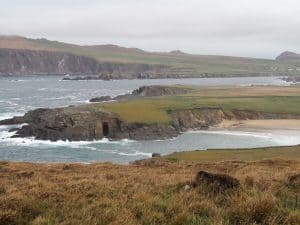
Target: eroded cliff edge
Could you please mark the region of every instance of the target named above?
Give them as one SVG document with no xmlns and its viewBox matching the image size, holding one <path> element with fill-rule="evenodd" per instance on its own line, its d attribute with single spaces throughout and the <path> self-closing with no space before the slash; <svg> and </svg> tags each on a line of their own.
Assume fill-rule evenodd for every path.
<svg viewBox="0 0 300 225">
<path fill-rule="evenodd" d="M 129 64 L 99 62 L 95 59 L 89 57 L 76 55 L 69 53 L 49 51 L 13 49 L 0 49 L 0 75 L 63 75 L 67 74 L 74 75 L 100 75 L 101 79 L 122 79 L 145 78 L 151 78 L 151 76 L 157 76 L 167 70 L 168 70 L 168 66 L 158 65 L 152 65 L 128 63 Z"/>
</svg>

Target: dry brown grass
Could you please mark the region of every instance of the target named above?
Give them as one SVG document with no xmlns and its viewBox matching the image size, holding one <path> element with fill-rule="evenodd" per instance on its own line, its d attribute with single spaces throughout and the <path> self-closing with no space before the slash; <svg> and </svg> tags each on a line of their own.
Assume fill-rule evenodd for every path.
<svg viewBox="0 0 300 225">
<path fill-rule="evenodd" d="M 113 224 L 235 224 L 300 224 L 300 207 L 295 205 L 295 197 L 299 189 L 288 186 L 287 181 L 289 176 L 300 172 L 300 161 L 273 160 L 254 162 L 187 163 L 176 163 L 159 159 L 144 162 L 139 165 L 115 165 L 107 163 L 86 165 L 74 164 L 56 164 L 0 163 L 0 225 L 13 224 Z M 188 191 L 183 191 L 183 186 L 194 179 L 195 174 L 200 170 L 218 173 L 225 173 L 238 178 L 243 185 L 239 190 L 218 194 L 212 193 L 204 187 L 193 188 Z"/>
</svg>

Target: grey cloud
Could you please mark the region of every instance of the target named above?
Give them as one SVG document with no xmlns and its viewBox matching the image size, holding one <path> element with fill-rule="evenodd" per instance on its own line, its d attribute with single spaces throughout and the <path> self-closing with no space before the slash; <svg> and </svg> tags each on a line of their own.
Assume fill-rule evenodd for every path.
<svg viewBox="0 0 300 225">
<path fill-rule="evenodd" d="M 8 5 L 7 10 L 0 8 L 1 18 L 0 23 L 1 33 L 25 35 L 32 37 L 44 37 L 84 44 L 92 44 L 111 43 L 138 47 L 148 50 L 170 50 L 179 48 L 185 51 L 202 54 L 224 54 L 260 57 L 275 57 L 280 51 L 288 49 L 300 52 L 300 32 L 298 28 L 300 24 L 300 15 L 298 17 L 299 1 L 293 0 L 259 0 L 185 0 L 156 0 L 152 1 L 140 0 L 133 0 L 91 1 L 87 4 L 79 0 L 72 5 L 71 1 L 65 0 L 60 4 L 58 0 L 52 2 L 26 5 L 21 3 L 13 5 L 13 0 Z"/>
</svg>

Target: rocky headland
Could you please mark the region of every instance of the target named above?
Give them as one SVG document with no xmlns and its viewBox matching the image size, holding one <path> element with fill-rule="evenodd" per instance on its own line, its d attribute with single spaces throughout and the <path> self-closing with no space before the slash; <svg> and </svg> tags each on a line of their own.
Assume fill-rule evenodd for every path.
<svg viewBox="0 0 300 225">
<path fill-rule="evenodd" d="M 186 94 L 191 91 L 191 88 L 178 87 L 168 86 L 162 86 L 155 85 L 151 86 L 143 86 L 133 91 L 132 93 L 128 94 L 120 95 L 115 97 L 107 96 L 103 96 L 97 97 L 90 99 L 90 102 L 99 102 L 112 101 L 116 101 L 134 99 L 146 97 L 153 97 L 164 96 L 179 95 Z"/>
<path fill-rule="evenodd" d="M 124 120 L 117 113 L 108 111 L 102 107 L 102 103 L 97 103 L 85 105 L 51 109 L 38 109 L 30 111 L 23 116 L 0 121 L 0 125 L 26 124 L 19 128 L 12 129 L 15 133 L 13 137 L 34 137 L 38 139 L 55 141 L 60 140 L 80 141 L 81 140 L 99 140 L 105 137 L 113 140 L 126 139 L 144 140 L 155 139 L 164 139 L 174 137 L 185 131 L 192 129 L 206 129 L 212 126 L 218 125 L 227 120 L 247 120 L 270 119 L 300 119 L 300 115 L 274 112 L 265 112 L 254 110 L 239 109 L 225 110 L 221 107 L 210 107 L 174 108 L 167 110 L 170 121 L 152 123 L 146 122 L 132 122 Z M 131 95 L 126 95 L 115 98 L 114 100 L 121 101 L 126 104 L 126 100 L 141 98 L 149 98 L 154 99 L 169 95 L 174 96 L 186 95 L 187 93 L 192 94 L 193 89 L 181 87 L 148 86 L 150 87 L 142 87 L 133 91 Z"/>
</svg>

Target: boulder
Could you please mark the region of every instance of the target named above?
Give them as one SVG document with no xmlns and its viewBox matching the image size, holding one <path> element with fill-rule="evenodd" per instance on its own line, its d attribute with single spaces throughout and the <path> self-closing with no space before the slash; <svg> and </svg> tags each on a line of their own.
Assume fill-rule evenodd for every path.
<svg viewBox="0 0 300 225">
<path fill-rule="evenodd" d="M 110 101 L 114 99 L 109 96 L 102 96 L 100 97 L 96 97 L 89 100 L 91 102 L 101 102 Z"/>
<path fill-rule="evenodd" d="M 152 158 L 157 158 L 161 157 L 161 154 L 157 153 L 152 153 Z"/>
<path fill-rule="evenodd" d="M 300 187 L 300 174 L 296 174 L 294 175 L 293 175 L 289 177 L 288 178 L 288 184 L 291 186 L 296 187 Z"/>
<path fill-rule="evenodd" d="M 143 86 L 137 89 L 132 92 L 132 95 L 137 96 L 148 97 L 161 96 L 174 95 L 185 94 L 189 92 L 189 90 L 188 88 L 180 87 L 174 87 L 160 86 L 155 85 L 151 86 Z"/>
<path fill-rule="evenodd" d="M 224 191 L 224 190 L 237 188 L 240 186 L 240 182 L 237 179 L 225 174 L 217 174 L 209 173 L 204 171 L 200 171 L 197 175 L 195 180 L 194 182 L 194 186 L 208 185 L 208 186 L 212 188 L 212 191 L 217 192 Z"/>
</svg>

